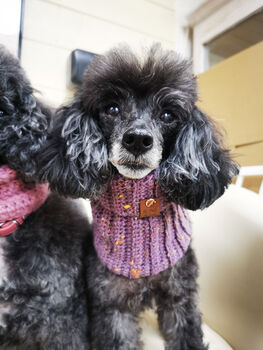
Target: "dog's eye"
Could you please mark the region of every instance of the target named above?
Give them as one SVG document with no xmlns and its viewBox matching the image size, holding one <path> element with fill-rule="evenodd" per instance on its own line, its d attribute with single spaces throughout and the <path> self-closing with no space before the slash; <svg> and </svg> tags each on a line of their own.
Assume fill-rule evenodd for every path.
<svg viewBox="0 0 263 350">
<path fill-rule="evenodd" d="M 0 110 L 0 117 L 4 116 L 4 111 Z"/>
<path fill-rule="evenodd" d="M 110 115 L 114 117 L 118 116 L 118 115 L 120 112 L 119 106 L 115 104 L 111 105 L 110 105 L 106 107 L 105 111 L 107 115 Z"/>
<path fill-rule="evenodd" d="M 161 121 L 163 121 L 165 123 L 170 123 L 174 121 L 175 117 L 172 113 L 168 112 L 163 112 L 165 113 L 162 113 L 160 117 Z"/>
</svg>

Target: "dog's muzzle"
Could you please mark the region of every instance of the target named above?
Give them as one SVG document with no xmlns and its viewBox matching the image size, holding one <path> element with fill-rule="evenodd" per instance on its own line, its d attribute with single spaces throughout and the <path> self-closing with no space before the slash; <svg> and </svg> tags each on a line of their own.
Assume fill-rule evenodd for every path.
<svg viewBox="0 0 263 350">
<path fill-rule="evenodd" d="M 150 172 L 158 167 L 162 156 L 162 146 L 160 141 L 156 135 L 154 137 L 151 131 L 143 127 L 132 127 L 125 131 L 123 134 L 115 135 L 114 142 L 112 142 L 109 154 L 109 161 L 116 167 L 120 174 L 128 178 L 140 179 L 149 174 Z"/>
<path fill-rule="evenodd" d="M 122 146 L 131 153 L 135 156 L 138 156 L 143 154 L 150 150 L 153 146 L 153 137 L 147 131 L 143 130 L 129 130 L 124 133 L 122 140 Z"/>
</svg>

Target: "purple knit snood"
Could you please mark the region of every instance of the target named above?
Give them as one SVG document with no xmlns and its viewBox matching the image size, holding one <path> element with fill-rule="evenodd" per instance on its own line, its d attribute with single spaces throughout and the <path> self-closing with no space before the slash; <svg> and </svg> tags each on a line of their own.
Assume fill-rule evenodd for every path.
<svg viewBox="0 0 263 350">
<path fill-rule="evenodd" d="M 162 192 L 155 178 L 155 172 L 153 172 L 142 179 L 130 179 L 117 175 L 110 182 L 106 191 L 98 200 L 91 202 L 94 222 L 94 242 L 96 251 L 102 263 L 115 273 L 132 279 L 140 277 L 155 275 L 164 270 L 174 265 L 185 253 L 190 243 L 190 227 L 188 218 L 185 210 L 181 207 L 171 202 L 169 202 Z M 144 218 L 140 218 L 140 201 L 145 199 L 160 198 L 160 215 Z"/>
</svg>

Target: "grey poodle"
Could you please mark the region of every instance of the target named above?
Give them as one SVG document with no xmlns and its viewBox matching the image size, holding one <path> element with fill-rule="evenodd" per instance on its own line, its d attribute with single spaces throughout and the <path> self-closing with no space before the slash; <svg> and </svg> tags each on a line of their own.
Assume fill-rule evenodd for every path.
<svg viewBox="0 0 263 350">
<path fill-rule="evenodd" d="M 190 242 L 190 229 L 186 227 L 188 219 L 184 208 L 194 210 L 206 208 L 219 198 L 238 171 L 227 150 L 222 146 L 221 137 L 214 124 L 205 114 L 196 107 L 197 95 L 196 79 L 191 72 L 191 67 L 188 61 L 180 59 L 174 52 L 164 52 L 155 45 L 144 60 L 139 60 L 128 48 L 117 48 L 102 56 L 97 56 L 86 70 L 83 83 L 76 95 L 73 104 L 58 109 L 55 125 L 40 158 L 40 176 L 43 181 L 48 181 L 52 189 L 65 196 L 90 198 L 94 216 L 94 246 L 90 243 L 87 253 L 88 310 L 90 317 L 90 331 L 93 350 L 136 350 L 141 348 L 138 319 L 140 312 L 156 303 L 160 329 L 166 342 L 166 349 L 197 350 L 205 349 L 201 327 L 201 316 L 198 307 L 197 286 L 198 266 Z M 144 252 L 143 263 L 136 259 L 135 251 Z M 144 214 L 141 208 L 145 203 L 148 208 Z M 125 197 L 132 200 L 125 204 Z M 134 240 L 135 235 L 142 240 Z"/>
</svg>

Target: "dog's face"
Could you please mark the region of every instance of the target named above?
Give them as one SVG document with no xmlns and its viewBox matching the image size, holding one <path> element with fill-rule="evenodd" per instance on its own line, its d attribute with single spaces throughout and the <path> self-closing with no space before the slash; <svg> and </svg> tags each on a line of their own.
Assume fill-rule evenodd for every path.
<svg viewBox="0 0 263 350">
<path fill-rule="evenodd" d="M 153 47 L 144 61 L 139 61 L 133 53 L 126 49 L 113 50 L 105 56 L 97 57 L 88 68 L 84 77 L 84 82 L 72 105 L 58 109 L 56 124 L 47 147 L 41 156 L 42 180 L 50 182 L 52 188 L 65 195 L 95 198 L 100 194 L 111 175 L 116 170 L 125 177 L 138 179 L 143 177 L 153 170 L 158 168 L 157 176 L 160 185 L 172 200 L 189 208 L 198 209 L 209 205 L 224 192 L 225 188 L 237 171 L 235 164 L 231 161 L 228 151 L 223 149 L 212 122 L 195 105 L 197 98 L 196 81 L 192 74 L 189 62 L 182 60 L 173 52 L 163 52 L 157 47 Z"/>
<path fill-rule="evenodd" d="M 33 95 L 33 90 L 22 69 L 18 60 L 14 57 L 2 46 L 0 46 L 0 165 L 7 164 L 24 174 L 31 175 L 36 172 L 35 163 L 32 156 L 39 150 L 46 137 L 50 116 L 49 110 L 40 104 Z"/>
<path fill-rule="evenodd" d="M 153 118 L 153 111 L 152 106 L 148 106 L 146 101 L 140 101 L 133 97 L 129 97 L 126 99 L 116 99 L 100 109 L 99 114 L 99 121 L 108 143 L 109 161 L 116 167 L 120 174 L 130 178 L 141 178 L 145 176 L 154 169 L 159 166 L 162 156 L 164 134 L 164 130 L 161 124 L 157 118 Z M 164 112 L 163 117 L 168 114 L 168 112 Z"/>
<path fill-rule="evenodd" d="M 142 178 L 154 169 L 158 168 L 163 159 L 168 157 L 171 146 L 179 130 L 187 121 L 187 116 L 193 108 L 196 97 L 196 83 L 188 62 L 180 60 L 173 52 L 165 56 L 155 48 L 151 52 L 145 62 L 141 62 L 130 52 L 115 53 L 100 59 L 101 73 L 94 69 L 94 65 L 89 68 L 86 74 L 82 97 L 88 109 L 92 109 L 95 117 L 107 142 L 109 160 L 114 167 L 123 175 L 130 178 Z M 92 96 L 96 95 L 96 100 L 89 101 L 92 92 Z M 103 87 L 101 81 L 103 78 Z"/>
<path fill-rule="evenodd" d="M 108 146 L 109 160 L 123 176 L 130 178 L 141 178 L 145 176 L 154 169 L 158 168 L 161 162 L 168 154 L 171 141 L 178 130 L 182 121 L 183 117 L 186 113 L 176 100 L 175 98 L 172 104 L 169 100 L 169 94 L 173 94 L 173 88 L 164 87 L 154 93 L 137 96 L 135 92 L 127 90 L 123 91 L 123 95 L 108 101 L 103 101 L 99 109 L 98 114 L 99 123 L 107 141 Z M 178 95 L 181 92 L 177 91 Z"/>
</svg>

